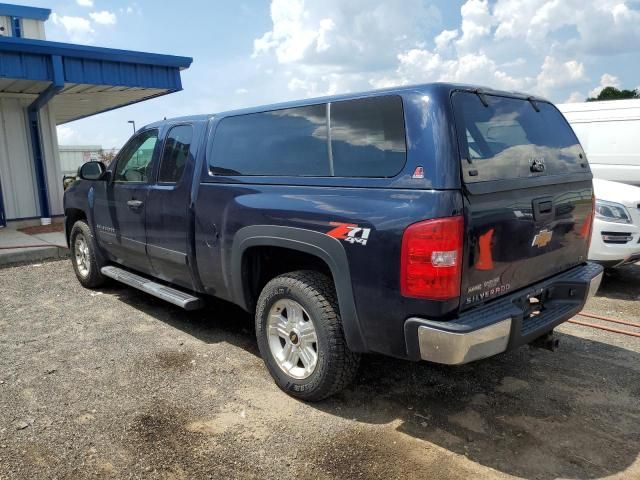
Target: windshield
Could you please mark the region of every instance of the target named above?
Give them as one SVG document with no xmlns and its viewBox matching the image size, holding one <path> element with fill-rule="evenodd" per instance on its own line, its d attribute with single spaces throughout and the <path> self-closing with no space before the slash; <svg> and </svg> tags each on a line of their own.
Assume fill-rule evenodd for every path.
<svg viewBox="0 0 640 480">
<path fill-rule="evenodd" d="M 589 171 L 587 162 L 577 138 L 560 112 L 552 105 L 546 102 L 536 101 L 491 95 L 480 95 L 470 92 L 456 92 L 453 96 L 453 104 L 460 145 L 464 181 L 468 183 L 494 180 L 563 174 Z"/>
</svg>

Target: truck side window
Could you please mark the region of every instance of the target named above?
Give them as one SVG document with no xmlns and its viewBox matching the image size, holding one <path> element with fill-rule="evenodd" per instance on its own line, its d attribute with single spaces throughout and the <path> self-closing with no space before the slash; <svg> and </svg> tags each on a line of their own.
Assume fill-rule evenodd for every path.
<svg viewBox="0 0 640 480">
<path fill-rule="evenodd" d="M 158 130 L 146 130 L 133 138 L 125 147 L 119 156 L 114 179 L 117 182 L 131 182 L 138 183 L 147 182 L 151 171 L 151 163 L 155 146 L 158 138 Z"/>
<path fill-rule="evenodd" d="M 172 128 L 167 135 L 164 146 L 160 162 L 158 178 L 158 183 L 177 183 L 181 178 L 189 156 L 190 146 L 192 141 L 193 129 L 192 125 L 180 125 Z"/>
<path fill-rule="evenodd" d="M 403 107 L 401 97 L 393 95 L 374 97 L 331 103 L 330 119 L 331 133 L 331 143 L 334 171 L 336 177 L 393 177 L 401 171 L 406 161 L 406 146 Z"/>
<path fill-rule="evenodd" d="M 320 104 L 230 117 L 222 119 L 215 133 L 210 159 L 213 172 L 220 175 L 305 176 L 330 176 L 328 156 L 326 114 L 326 104 Z"/>
<path fill-rule="evenodd" d="M 209 157 L 212 172 L 219 175 L 235 175 L 349 177 L 392 177 L 398 174 L 406 163 L 407 151 L 402 100 L 400 96 L 389 95 L 323 104 L 277 110 L 223 118 L 216 131 Z M 327 125 L 331 127 L 328 135 Z"/>
</svg>

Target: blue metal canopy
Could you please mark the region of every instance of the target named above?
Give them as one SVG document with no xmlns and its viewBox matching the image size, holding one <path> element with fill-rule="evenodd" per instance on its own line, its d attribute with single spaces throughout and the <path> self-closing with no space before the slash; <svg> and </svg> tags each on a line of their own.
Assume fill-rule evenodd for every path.
<svg viewBox="0 0 640 480">
<path fill-rule="evenodd" d="M 0 37 L 0 92 L 29 95 L 40 95 L 55 81 L 63 83 L 53 99 L 56 123 L 60 124 L 169 93 L 182 90 L 180 71 L 189 67 L 192 62 L 191 58 L 45 41 L 41 40 L 7 37 Z M 61 77 L 55 78 L 54 64 L 59 57 L 62 67 Z"/>
<path fill-rule="evenodd" d="M 180 71 L 189 67 L 192 62 L 192 58 L 70 44 L 33 39 L 0 36 L 0 94 L 15 96 L 29 100 L 27 111 L 41 217 L 50 217 L 50 212 L 44 155 L 41 142 L 40 109 L 48 104 L 52 105 L 50 113 L 57 125 L 177 91 L 182 90 Z M 50 14 L 49 10 L 0 4 L 0 15 L 45 20 Z"/>
<path fill-rule="evenodd" d="M 25 6 L 0 3 L 0 16 L 16 17 L 36 20 L 41 21 L 46 21 L 49 17 L 51 13 L 50 9 L 41 8 Z"/>
</svg>

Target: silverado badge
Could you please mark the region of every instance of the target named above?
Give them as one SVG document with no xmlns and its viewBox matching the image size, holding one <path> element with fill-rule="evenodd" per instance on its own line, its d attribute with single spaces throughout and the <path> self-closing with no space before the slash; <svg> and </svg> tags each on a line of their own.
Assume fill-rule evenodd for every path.
<svg viewBox="0 0 640 480">
<path fill-rule="evenodd" d="M 541 248 L 549 244 L 551 240 L 554 232 L 546 229 L 544 229 L 534 236 L 531 246 L 535 246 Z"/>
</svg>

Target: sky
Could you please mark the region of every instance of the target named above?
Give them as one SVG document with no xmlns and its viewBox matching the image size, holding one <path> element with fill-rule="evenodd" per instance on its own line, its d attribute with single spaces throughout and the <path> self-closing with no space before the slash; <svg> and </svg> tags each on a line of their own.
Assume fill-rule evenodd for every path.
<svg viewBox="0 0 640 480">
<path fill-rule="evenodd" d="M 25 0 L 23 4 L 50 8 L 54 11 L 45 28 L 49 40 L 193 57 L 193 65 L 182 73 L 183 91 L 57 127 L 60 144 L 91 144 L 109 148 L 120 147 L 133 132 L 128 120 L 134 120 L 138 127 L 165 117 L 206 113 L 322 95 L 367 90 L 397 85 L 445 81 L 480 84 L 495 88 L 524 91 L 543 96 L 555 102 L 583 101 L 608 85 L 631 89 L 640 87 L 640 0 L 235 0 L 185 0 L 174 2 L 114 0 Z"/>
</svg>

